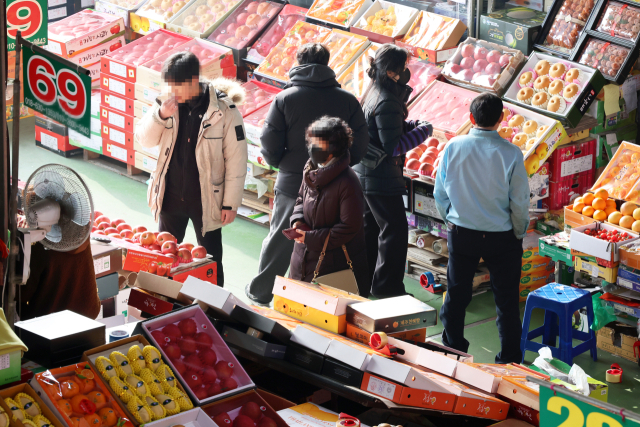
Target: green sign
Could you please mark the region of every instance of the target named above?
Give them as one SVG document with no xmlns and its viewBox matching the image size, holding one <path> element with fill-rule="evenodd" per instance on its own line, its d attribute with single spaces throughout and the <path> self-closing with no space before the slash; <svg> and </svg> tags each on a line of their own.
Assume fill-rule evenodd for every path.
<svg viewBox="0 0 640 427">
<path fill-rule="evenodd" d="M 24 45 L 22 50 L 23 54 L 24 80 L 24 104 L 54 120 L 61 123 L 85 136 L 90 138 L 90 120 L 91 80 L 90 76 L 84 73 L 84 69 L 65 60 L 47 52 L 40 48 L 29 45 Z"/>
<path fill-rule="evenodd" d="M 15 39 L 17 31 L 21 31 L 22 38 L 39 46 L 45 46 L 48 42 L 48 1 L 44 0 L 7 0 L 6 5 L 7 33 L 8 39 L 7 43 L 8 51 L 15 51 Z"/>
<path fill-rule="evenodd" d="M 540 426 L 549 427 L 638 427 L 640 424 L 632 420 L 628 419 L 623 420 L 621 416 L 575 399 L 562 393 L 557 393 L 554 397 L 554 392 L 550 389 L 546 387 L 540 387 Z"/>
</svg>

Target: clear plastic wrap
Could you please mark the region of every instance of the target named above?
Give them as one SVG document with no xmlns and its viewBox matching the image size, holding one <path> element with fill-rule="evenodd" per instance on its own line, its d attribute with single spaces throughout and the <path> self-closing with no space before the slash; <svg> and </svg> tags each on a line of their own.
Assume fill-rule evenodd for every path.
<svg viewBox="0 0 640 427">
<path fill-rule="evenodd" d="M 252 42 L 273 17 L 277 15 L 283 7 L 282 3 L 268 1 L 246 0 L 208 37 L 208 39 L 232 48 L 241 49 L 245 47 L 248 43 Z"/>
<path fill-rule="evenodd" d="M 375 57 L 375 52 L 380 46 L 376 44 L 372 44 L 360 55 L 348 69 L 339 76 L 338 81 L 341 84 L 342 88 L 350 92 L 360 100 L 371 80 L 368 75 L 367 72 L 370 66 L 369 58 Z M 412 70 L 412 79 L 414 78 Z"/>
<path fill-rule="evenodd" d="M 315 0 L 308 12 L 306 16 L 330 22 L 344 26 L 348 26 L 350 21 L 363 5 L 366 0 Z"/>
<path fill-rule="evenodd" d="M 165 23 L 171 20 L 186 6 L 189 1 L 179 0 L 149 0 L 135 13 L 140 16 L 160 22 Z"/>
<path fill-rule="evenodd" d="M 408 24 L 410 19 L 415 18 L 417 11 L 416 9 L 396 4 L 387 1 L 379 0 L 356 22 L 355 27 L 361 29 L 386 36 L 394 37 L 404 34 L 399 32 Z"/>
<path fill-rule="evenodd" d="M 594 0 L 565 0 L 559 11 L 555 17 L 554 21 L 546 37 L 544 45 L 552 49 L 565 54 L 569 54 L 574 48 L 594 7 Z"/>
<path fill-rule="evenodd" d="M 48 31 L 53 35 L 55 39 L 63 42 L 71 39 L 78 38 L 90 33 L 110 24 L 108 18 L 115 22 L 116 18 L 107 14 L 97 13 L 93 13 L 88 10 L 70 16 L 57 22 L 48 24 Z M 110 33 L 115 34 L 125 29 L 116 26 Z"/>
<path fill-rule="evenodd" d="M 421 11 L 410 29 L 401 41 L 412 46 L 433 50 L 442 49 L 456 27 L 458 26 L 459 20 L 449 18 L 433 13 Z"/>
<path fill-rule="evenodd" d="M 136 66 L 150 61 L 182 44 L 186 41 L 184 37 L 173 36 L 171 32 L 159 31 L 136 40 L 104 56 L 105 57 L 127 64 Z"/>
<path fill-rule="evenodd" d="M 413 88 L 412 97 L 417 96 L 431 83 L 441 74 L 442 68 L 432 64 L 420 61 L 412 56 L 407 67 L 411 72 L 411 78 L 408 85 Z"/>
<path fill-rule="evenodd" d="M 241 0 L 200 0 L 189 6 L 172 24 L 183 27 L 195 32 L 204 33 L 236 7 Z"/>
<path fill-rule="evenodd" d="M 640 32 L 640 8 L 617 2 L 609 1 L 606 5 L 599 22 L 596 30 L 613 36 L 635 42 Z"/>
<path fill-rule="evenodd" d="M 250 81 L 242 85 L 246 92 L 245 103 L 239 106 L 238 109 L 242 115 L 244 117 L 250 114 L 264 106 L 271 103 L 280 89 L 274 87 L 269 85 L 257 83 L 253 81 Z"/>
<path fill-rule="evenodd" d="M 102 1 L 120 6 L 129 10 L 133 10 L 137 9 L 139 5 L 140 5 L 145 1 L 143 0 L 104 0 Z"/>
<path fill-rule="evenodd" d="M 287 4 L 282 10 L 276 19 L 271 25 L 253 45 L 249 51 L 247 57 L 260 62 L 268 55 L 271 50 L 298 21 L 304 21 L 307 9 L 295 5 Z"/>
<path fill-rule="evenodd" d="M 269 54 L 256 70 L 256 72 L 284 81 L 288 80 L 288 73 L 291 68 L 297 64 L 296 56 L 298 48 L 303 44 L 312 42 L 323 43 L 331 32 L 329 29 L 302 21 L 295 24 L 291 29 L 270 52 Z"/>
<path fill-rule="evenodd" d="M 259 128 L 261 128 L 264 124 L 267 114 L 269 110 L 269 105 L 264 105 L 266 106 L 261 107 L 248 115 L 244 117 L 244 121 L 245 125 L 249 124 Z"/>
<path fill-rule="evenodd" d="M 168 57 L 178 52 L 185 51 L 189 51 L 195 54 L 199 59 L 201 68 L 205 68 L 213 61 L 217 60 L 221 62 L 220 68 L 234 66 L 233 57 L 230 53 L 231 51 L 216 44 L 207 42 L 201 39 L 194 39 L 190 41 L 144 64 L 144 67 L 147 67 L 155 71 L 161 71 L 163 65 Z M 229 55 L 220 60 L 220 58 L 223 55 Z"/>
<path fill-rule="evenodd" d="M 640 179 L 640 150 L 634 150 L 621 147 L 618 151 L 592 189 L 592 190 L 605 189 L 608 191 L 610 197 L 621 199 L 625 198 L 634 188 L 634 184 Z"/>
<path fill-rule="evenodd" d="M 589 38 L 580 56 L 579 63 L 599 70 L 604 75 L 614 77 L 618 74 L 626 59 L 630 53 L 629 49 L 597 39 Z"/>
<path fill-rule="evenodd" d="M 333 30 L 330 36 L 324 41 L 324 45 L 327 46 L 330 52 L 330 56 L 329 67 L 336 72 L 337 75 L 341 73 L 344 69 L 344 68 L 363 47 L 368 41 L 367 37 L 339 30 Z"/>
</svg>

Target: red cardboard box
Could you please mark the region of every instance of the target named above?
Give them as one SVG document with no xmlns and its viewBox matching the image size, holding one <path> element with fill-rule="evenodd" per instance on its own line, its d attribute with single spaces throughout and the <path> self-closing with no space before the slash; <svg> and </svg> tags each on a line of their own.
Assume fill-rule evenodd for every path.
<svg viewBox="0 0 640 427">
<path fill-rule="evenodd" d="M 575 175 L 569 179 L 557 182 L 551 181 L 549 185 L 549 197 L 542 200 L 543 207 L 552 210 L 562 209 L 565 206 L 571 204 L 574 199 L 581 196 L 591 188 L 594 182 L 594 173 L 591 172 L 586 174 L 579 174 Z"/>
<path fill-rule="evenodd" d="M 170 275 L 175 281 L 179 282 L 184 283 L 189 276 L 192 276 L 197 278 L 217 285 L 217 263 L 214 261 L 210 261 L 210 262 L 203 264 L 195 266 L 192 268 L 174 273 L 170 273 Z"/>
<path fill-rule="evenodd" d="M 75 150 L 79 148 L 69 144 L 69 140 L 68 136 L 63 136 L 48 130 L 39 126 L 35 126 L 35 140 L 40 143 L 40 145 L 49 149 L 53 151 L 59 151 L 63 152 Z"/>
<path fill-rule="evenodd" d="M 117 111 L 127 115 L 134 116 L 134 99 L 130 98 L 111 92 L 107 90 L 101 90 L 101 104 L 112 108 Z"/>
<path fill-rule="evenodd" d="M 127 149 L 123 147 L 116 144 L 111 143 L 108 139 L 103 138 L 103 149 L 102 154 L 120 161 L 127 164 L 135 166 L 135 151 Z"/>
<path fill-rule="evenodd" d="M 559 182 L 570 179 L 577 175 L 580 176 L 595 172 L 596 147 L 597 149 L 596 139 L 590 139 L 576 142 L 558 147 L 551 155 L 549 159 L 549 181 Z"/>
<path fill-rule="evenodd" d="M 131 99 L 135 98 L 135 84 L 131 82 L 106 74 L 101 74 L 100 84 L 102 91 L 107 90 L 115 94 Z"/>
<path fill-rule="evenodd" d="M 119 130 L 132 133 L 134 132 L 134 116 L 132 115 L 123 114 L 120 112 L 110 107 L 101 104 L 100 109 L 100 119 L 102 123 L 107 124 Z"/>
<path fill-rule="evenodd" d="M 134 134 L 130 132 L 124 132 L 106 124 L 102 123 L 101 130 L 101 135 L 104 141 L 111 144 L 115 144 L 118 146 L 127 150 L 134 150 Z"/>
<path fill-rule="evenodd" d="M 173 311 L 173 303 L 164 300 L 154 296 L 140 289 L 132 288 L 128 301 L 128 305 L 135 307 L 144 312 L 155 316 Z"/>
</svg>

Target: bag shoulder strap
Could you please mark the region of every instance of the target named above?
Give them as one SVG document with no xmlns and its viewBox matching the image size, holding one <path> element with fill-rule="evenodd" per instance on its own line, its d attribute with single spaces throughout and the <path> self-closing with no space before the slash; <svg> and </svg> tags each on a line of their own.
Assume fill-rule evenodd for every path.
<svg viewBox="0 0 640 427">
<path fill-rule="evenodd" d="M 312 281 L 314 284 L 318 275 L 321 265 L 326 254 L 326 250 L 330 236 L 330 232 L 325 240 L 322 251 L 319 257 L 314 274 Z M 346 258 L 348 264 L 351 270 L 353 270 L 352 262 L 349 256 L 345 245 L 341 245 Z"/>
</svg>

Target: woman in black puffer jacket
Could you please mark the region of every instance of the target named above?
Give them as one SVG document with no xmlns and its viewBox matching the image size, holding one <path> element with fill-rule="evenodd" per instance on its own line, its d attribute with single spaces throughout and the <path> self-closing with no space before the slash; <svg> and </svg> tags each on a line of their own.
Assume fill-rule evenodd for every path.
<svg viewBox="0 0 640 427">
<path fill-rule="evenodd" d="M 363 161 L 353 168 L 359 177 L 366 200 L 364 222 L 368 264 L 372 281 L 371 294 L 379 298 L 398 296 L 406 294 L 403 283 L 404 269 L 407 253 L 408 227 L 403 198 L 407 194 L 403 174 L 403 168 L 406 152 L 425 140 L 431 132 L 431 125 L 425 122 L 405 121 L 407 114 L 406 103 L 412 90 L 407 84 L 411 74 L 407 66 L 409 56 L 407 50 L 391 44 L 386 44 L 378 49 L 368 72 L 371 82 L 364 95 L 361 102 L 368 125 L 370 139 L 369 150 Z"/>
</svg>

